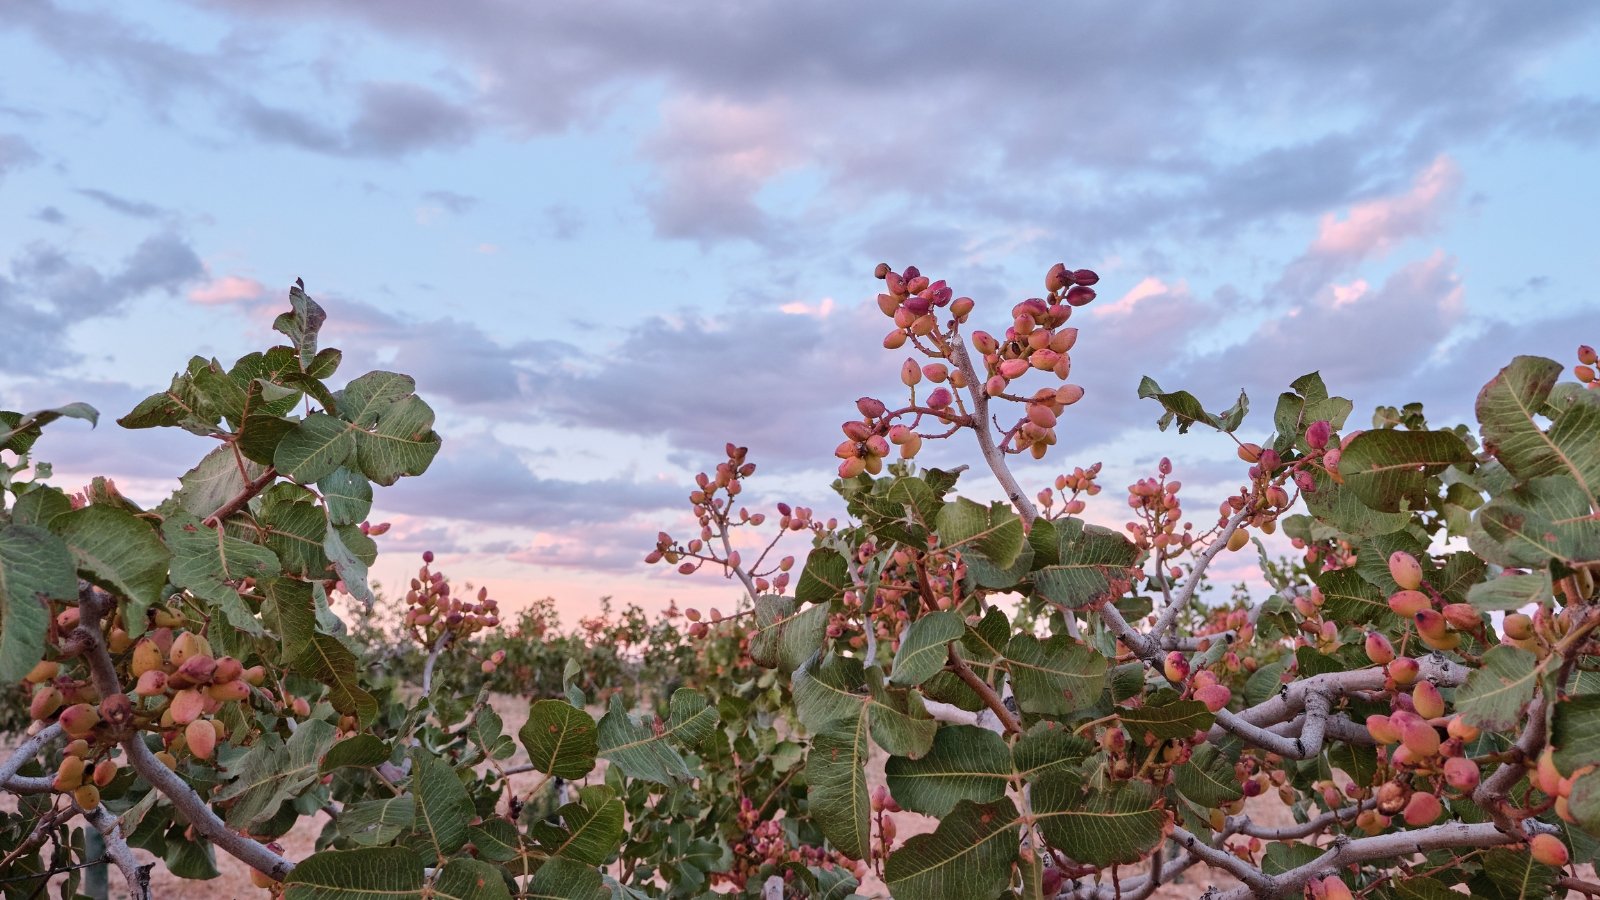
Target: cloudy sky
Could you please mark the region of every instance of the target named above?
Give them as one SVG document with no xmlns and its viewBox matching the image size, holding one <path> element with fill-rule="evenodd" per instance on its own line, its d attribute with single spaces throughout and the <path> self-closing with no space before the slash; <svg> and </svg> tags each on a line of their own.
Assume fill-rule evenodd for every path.
<svg viewBox="0 0 1600 900">
<path fill-rule="evenodd" d="M 0 0 L 0 408 L 32 409 L 82 398 L 108 414 L 96 432 L 67 422 L 41 448 L 69 486 L 109 472 L 134 495 L 154 500 L 204 447 L 186 435 L 123 431 L 109 421 L 165 382 L 192 352 L 230 360 L 272 341 L 269 324 L 296 276 L 330 311 L 324 342 L 346 350 L 345 377 L 379 366 L 413 374 L 439 414 L 445 449 L 430 473 L 380 495 L 391 579 L 430 546 L 455 574 L 491 584 L 505 602 L 552 594 L 576 615 L 607 594 L 648 606 L 731 597 L 728 584 L 649 570 L 640 562 L 660 527 L 683 529 L 687 486 L 730 439 L 752 447 L 755 498 L 830 508 L 831 451 L 858 395 L 890 392 L 901 357 L 881 350 L 874 264 L 917 265 L 980 301 L 974 321 L 1000 329 L 1012 302 L 1037 294 L 1050 263 L 1098 269 L 1102 299 L 1082 312 L 1073 379 L 1087 387 L 1051 460 L 1020 469 L 1035 487 L 1071 466 L 1106 461 L 1108 491 L 1094 516 L 1117 522 L 1120 488 L 1171 453 L 1198 515 L 1241 477 L 1223 441 L 1156 432 L 1156 406 L 1133 395 L 1141 373 L 1225 407 L 1243 387 L 1259 409 L 1244 431 L 1263 437 L 1275 393 L 1314 368 L 1366 418 L 1375 404 L 1424 400 L 1438 422 L 1462 420 L 1478 387 L 1516 352 L 1570 359 L 1578 342 L 1600 340 L 1597 141 L 1600 137 L 1600 5 L 1473 3 L 731 3 L 307 0 L 110 3 Z M 973 476 L 967 492 L 994 495 L 990 481 Z"/>
</svg>

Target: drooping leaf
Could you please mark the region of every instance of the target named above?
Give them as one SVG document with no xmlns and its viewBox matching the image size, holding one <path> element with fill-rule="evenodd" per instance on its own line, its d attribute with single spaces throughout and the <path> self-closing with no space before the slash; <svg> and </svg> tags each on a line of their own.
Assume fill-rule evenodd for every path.
<svg viewBox="0 0 1600 900">
<path fill-rule="evenodd" d="M 368 562 L 349 544 L 358 542 L 365 536 L 351 526 L 329 527 L 325 530 L 322 548 L 343 585 L 345 591 L 370 609 L 377 601 L 368 584 Z"/>
<path fill-rule="evenodd" d="M 812 819 L 831 843 L 841 852 L 855 859 L 864 858 L 869 845 L 869 808 L 866 780 L 868 746 L 865 716 L 859 715 L 853 719 L 836 720 L 829 729 L 814 735 L 805 768 L 808 803 Z"/>
<path fill-rule="evenodd" d="M 98 422 L 98 411 L 87 403 L 76 402 L 55 408 L 35 411 L 26 415 L 8 412 L 0 412 L 0 449 L 11 451 L 19 456 L 26 453 L 41 434 L 44 426 L 63 417 L 82 419 L 89 422 L 93 428 Z"/>
<path fill-rule="evenodd" d="M 598 751 L 596 723 L 588 713 L 562 700 L 546 699 L 532 703 L 527 720 L 517 734 L 526 749 L 531 763 L 537 770 L 553 776 L 573 780 L 584 778 L 594 768 Z"/>
<path fill-rule="evenodd" d="M 1600 521 L 1589 517 L 1591 500 L 1577 483 L 1564 476 L 1536 477 L 1504 494 L 1497 496 L 1478 511 L 1475 520 L 1487 538 L 1497 545 L 1497 552 L 1484 552 L 1491 561 L 1507 566 L 1545 567 L 1552 558 L 1572 564 L 1600 561 Z"/>
<path fill-rule="evenodd" d="M 1156 382 L 1148 376 L 1143 376 L 1138 387 L 1138 398 L 1143 399 L 1155 399 L 1166 410 L 1157 423 L 1159 428 L 1164 431 L 1176 420 L 1180 434 L 1185 433 L 1193 424 L 1202 423 L 1224 432 L 1230 433 L 1237 429 L 1248 412 L 1249 400 L 1242 390 L 1233 407 L 1216 414 L 1206 412 L 1197 398 L 1187 391 L 1164 392 Z"/>
<path fill-rule="evenodd" d="M 374 734 L 358 734 L 337 742 L 329 749 L 319 765 L 319 774 L 325 774 L 344 767 L 366 768 L 376 767 L 389 759 L 390 747 Z"/>
<path fill-rule="evenodd" d="M 932 833 L 913 836 L 889 856 L 884 869 L 884 882 L 894 897 L 921 900 L 966 900 L 981 897 L 994 897 L 1008 886 L 1018 847 L 1018 812 L 1009 798 L 995 802 L 982 804 L 960 801 Z"/>
<path fill-rule="evenodd" d="M 0 682 L 11 684 L 18 682 L 43 658 L 49 624 L 50 614 L 42 601 L 71 600 L 77 598 L 77 582 L 73 557 L 64 541 L 40 527 L 13 524 L 0 528 Z"/>
<path fill-rule="evenodd" d="M 340 467 L 316 483 L 324 499 L 330 523 L 334 525 L 355 525 L 366 519 L 371 510 L 373 494 L 371 484 L 364 475 L 345 467 Z"/>
<path fill-rule="evenodd" d="M 1392 629 L 1398 625 L 1398 618 L 1388 604 L 1386 595 L 1355 570 L 1347 568 L 1319 573 L 1313 579 L 1324 598 L 1323 615 L 1329 620 L 1340 624 L 1376 626 L 1381 629 Z"/>
</svg>

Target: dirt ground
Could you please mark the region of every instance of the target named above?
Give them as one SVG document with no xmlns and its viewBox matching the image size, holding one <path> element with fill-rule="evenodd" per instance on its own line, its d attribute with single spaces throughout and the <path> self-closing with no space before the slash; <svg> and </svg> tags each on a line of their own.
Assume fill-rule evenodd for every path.
<svg viewBox="0 0 1600 900">
<path fill-rule="evenodd" d="M 264 898 L 267 894 L 251 884 L 247 867 L 219 852 L 217 861 L 220 877 L 202 883 L 172 878 L 158 864 L 153 879 L 153 895 L 161 900 L 226 900 L 230 898 Z M 1210 886 L 1225 888 L 1238 884 L 1232 877 L 1197 865 L 1173 883 L 1160 888 L 1153 896 L 1159 900 L 1179 900 L 1198 897 Z M 289 859 L 302 859 L 314 852 L 314 839 L 326 822 L 324 815 L 303 819 L 300 827 L 281 839 Z M 1262 797 L 1252 801 L 1248 811 L 1256 821 L 1272 826 L 1293 824 L 1288 809 L 1274 798 Z M 526 719 L 527 703 L 515 697 L 496 696 L 492 704 L 503 719 L 507 734 L 514 734 Z M 901 813 L 896 820 L 899 841 L 934 829 L 937 820 L 911 813 Z M 867 768 L 869 785 L 883 784 L 885 756 L 876 751 Z M 888 897 L 880 880 L 870 873 L 859 892 L 868 897 Z M 537 772 L 513 777 L 513 786 L 530 790 L 541 777 Z M 118 873 L 110 873 L 112 897 L 124 897 Z M 520 748 L 508 765 L 527 762 Z M 0 737 L 0 754 L 15 742 Z M 137 850 L 142 860 L 148 860 L 150 855 Z M 10 799 L 0 797 L 0 804 Z"/>
</svg>

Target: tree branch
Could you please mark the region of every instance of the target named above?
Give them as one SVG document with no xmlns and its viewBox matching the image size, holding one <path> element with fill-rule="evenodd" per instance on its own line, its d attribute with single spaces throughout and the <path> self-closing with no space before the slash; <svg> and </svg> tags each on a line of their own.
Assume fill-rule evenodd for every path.
<svg viewBox="0 0 1600 900">
<path fill-rule="evenodd" d="M 19 790 L 17 783 L 27 784 L 35 779 L 16 775 L 22 766 L 39 755 L 48 744 L 64 733 L 59 723 L 53 723 L 25 740 L 4 760 L 0 762 L 0 787 L 19 793 L 36 793 L 32 791 Z M 40 776 L 45 778 L 48 785 L 49 781 L 47 776 Z"/>
<path fill-rule="evenodd" d="M 949 357 L 964 374 L 968 383 L 968 392 L 973 405 L 972 427 L 984 459 L 1026 526 L 1031 527 L 1038 515 L 1036 507 L 1023 491 L 1006 464 L 1003 452 L 996 446 L 989 428 L 988 398 L 985 392 L 986 379 L 979 377 L 967 352 L 965 340 L 958 335 L 950 343 Z"/>
<path fill-rule="evenodd" d="M 1022 728 L 1016 717 L 1005 705 L 1002 699 L 989 685 L 976 675 L 966 661 L 960 657 L 952 641 L 947 648 L 950 669 L 970 688 L 980 696 L 986 705 L 996 716 L 1004 727 L 1006 734 L 1021 734 Z"/>
<path fill-rule="evenodd" d="M 1173 629 L 1178 615 L 1192 601 L 1206 570 L 1251 511 L 1248 503 L 1245 508 L 1237 511 L 1228 519 L 1223 529 L 1217 536 L 1195 559 L 1190 574 L 1176 595 L 1162 612 L 1152 631 L 1157 637 Z"/>
<path fill-rule="evenodd" d="M 168 799 L 196 830 L 225 852 L 275 880 L 282 881 L 295 865 L 261 844 L 231 829 L 190 786 L 162 763 L 146 745 L 140 732 L 135 731 L 121 740 L 120 744 L 138 774 Z M 124 693 L 101 632 L 101 619 L 109 610 L 109 602 L 97 591 L 84 591 L 80 598 L 80 623 L 73 636 L 81 645 L 101 699 Z"/>
<path fill-rule="evenodd" d="M 83 813 L 84 817 L 102 836 L 106 855 L 121 871 L 127 883 L 131 900 L 151 900 L 150 871 L 154 864 L 140 865 L 123 835 L 121 820 L 100 805 Z"/>
<path fill-rule="evenodd" d="M 239 493 L 202 521 L 208 527 L 216 527 L 227 518 L 245 507 L 250 501 L 275 480 L 278 474 L 274 467 L 270 466 L 258 478 L 245 484 Z"/>
</svg>

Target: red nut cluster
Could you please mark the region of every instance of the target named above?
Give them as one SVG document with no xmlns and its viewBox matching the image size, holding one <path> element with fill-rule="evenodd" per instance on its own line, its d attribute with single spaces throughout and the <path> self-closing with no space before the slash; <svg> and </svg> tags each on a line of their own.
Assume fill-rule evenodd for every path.
<svg viewBox="0 0 1600 900">
<path fill-rule="evenodd" d="M 1060 475 L 1055 479 L 1054 488 L 1046 487 L 1039 492 L 1037 497 L 1045 518 L 1051 519 L 1066 515 L 1076 515 L 1082 513 L 1087 505 L 1080 495 L 1094 496 L 1100 494 L 1101 486 L 1095 481 L 1103 465 L 1097 461 L 1087 469 L 1075 467 L 1072 473 Z M 1055 510 L 1057 492 L 1066 495 L 1060 510 Z"/>
<path fill-rule="evenodd" d="M 443 573 L 430 570 L 435 557 L 431 550 L 422 554 L 424 564 L 410 583 L 405 599 L 407 607 L 404 624 L 412 638 L 424 647 L 432 647 L 442 640 L 460 644 L 484 629 L 499 627 L 500 622 L 498 604 L 489 594 L 486 587 L 478 589 L 474 599 L 464 600 L 452 595 L 452 586 Z M 504 659 L 504 651 L 496 651 L 496 655 L 483 661 L 483 673 L 490 674 Z"/>
<path fill-rule="evenodd" d="M 691 575 L 708 563 L 722 568 L 726 576 L 747 578 L 756 591 L 782 593 L 790 583 L 795 557 L 786 555 L 769 564 L 768 558 L 782 537 L 789 532 L 809 531 L 815 533 L 834 528 L 837 523 L 832 519 L 822 522 L 814 519 L 812 509 L 776 503 L 779 531 L 747 567 L 743 552 L 733 548 L 733 528 L 759 527 L 767 523 L 768 515 L 734 503 L 734 498 L 743 492 L 743 482 L 756 472 L 756 464 L 747 461 L 748 449 L 730 443 L 725 446 L 727 460 L 717 465 L 713 473 L 699 473 L 689 499 L 700 530 L 697 537 L 681 543 L 665 531 L 658 533 L 656 545 L 644 558 L 647 565 L 662 562 L 677 566 L 679 574 Z"/>
</svg>

